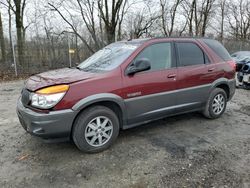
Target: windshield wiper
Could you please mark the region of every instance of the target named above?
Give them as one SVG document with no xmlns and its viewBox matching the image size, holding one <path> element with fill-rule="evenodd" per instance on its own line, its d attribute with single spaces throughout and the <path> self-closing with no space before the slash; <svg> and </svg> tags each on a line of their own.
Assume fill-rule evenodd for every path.
<svg viewBox="0 0 250 188">
<path fill-rule="evenodd" d="M 81 68 L 78 66 L 74 67 L 71 68 L 75 68 L 81 71 L 88 72 L 90 72 L 94 69 L 90 68 L 86 67 L 88 68 Z"/>
<path fill-rule="evenodd" d="M 78 66 L 74 67 L 79 70 L 83 70 L 79 67 Z"/>
</svg>

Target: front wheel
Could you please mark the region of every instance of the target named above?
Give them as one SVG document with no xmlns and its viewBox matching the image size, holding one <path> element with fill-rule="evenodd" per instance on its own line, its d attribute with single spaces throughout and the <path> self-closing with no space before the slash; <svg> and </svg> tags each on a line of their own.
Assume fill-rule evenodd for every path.
<svg viewBox="0 0 250 188">
<path fill-rule="evenodd" d="M 226 108 L 227 102 L 227 96 L 224 90 L 220 88 L 215 88 L 211 93 L 208 100 L 205 108 L 203 112 L 204 116 L 211 119 L 215 119 L 221 116 L 224 112 Z"/>
<path fill-rule="evenodd" d="M 93 106 L 83 111 L 77 118 L 74 124 L 72 135 L 74 142 L 78 148 L 82 151 L 91 153 L 98 152 L 102 151 L 108 148 L 114 141 L 117 137 L 119 133 L 119 120 L 116 114 L 110 109 L 104 106 Z"/>
</svg>

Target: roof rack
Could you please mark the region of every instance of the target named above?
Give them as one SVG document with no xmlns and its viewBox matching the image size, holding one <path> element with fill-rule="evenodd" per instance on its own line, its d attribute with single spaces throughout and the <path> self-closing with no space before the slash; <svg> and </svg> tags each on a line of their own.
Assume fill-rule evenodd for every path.
<svg viewBox="0 0 250 188">
<path fill-rule="evenodd" d="M 149 40 L 160 39 L 165 39 L 163 38 L 168 39 L 178 38 L 185 39 L 209 39 L 214 40 L 214 38 L 208 37 L 204 37 L 188 36 L 171 36 L 169 37 L 161 36 L 159 37 L 145 38 L 131 39 L 132 38 L 128 39 L 127 38 L 127 42 L 144 42 Z"/>
<path fill-rule="evenodd" d="M 170 36 L 168 37 L 162 36 L 158 37 L 154 37 L 150 39 L 156 39 L 160 38 L 158 39 L 165 38 L 181 38 L 196 39 L 215 39 L 210 37 L 205 37 L 191 36 Z"/>
</svg>

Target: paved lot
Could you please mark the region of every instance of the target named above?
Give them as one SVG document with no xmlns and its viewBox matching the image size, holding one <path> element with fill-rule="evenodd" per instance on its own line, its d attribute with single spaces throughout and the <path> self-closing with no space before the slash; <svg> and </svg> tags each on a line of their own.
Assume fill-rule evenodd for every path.
<svg viewBox="0 0 250 188">
<path fill-rule="evenodd" d="M 232 101 L 228 105 L 226 112 L 220 119 L 214 120 L 205 119 L 199 113 L 194 113 L 168 118 L 122 132 L 115 143 L 109 150 L 96 154 L 83 154 L 71 143 L 46 144 L 37 138 L 32 137 L 24 131 L 18 121 L 15 111 L 16 102 L 24 81 L 10 82 L 0 83 L 0 187 L 85 187 L 156 187 L 223 187 L 250 188 L 250 91 L 238 90 Z"/>
</svg>

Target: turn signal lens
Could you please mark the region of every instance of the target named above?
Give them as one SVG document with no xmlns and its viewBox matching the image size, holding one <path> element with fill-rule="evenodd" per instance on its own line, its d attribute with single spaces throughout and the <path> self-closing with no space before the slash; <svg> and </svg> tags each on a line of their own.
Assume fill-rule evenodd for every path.
<svg viewBox="0 0 250 188">
<path fill-rule="evenodd" d="M 65 92 L 69 89 L 69 85 L 54 85 L 56 86 L 52 86 L 41 89 L 37 91 L 36 92 L 36 93 L 41 94 L 52 94 Z"/>
</svg>

